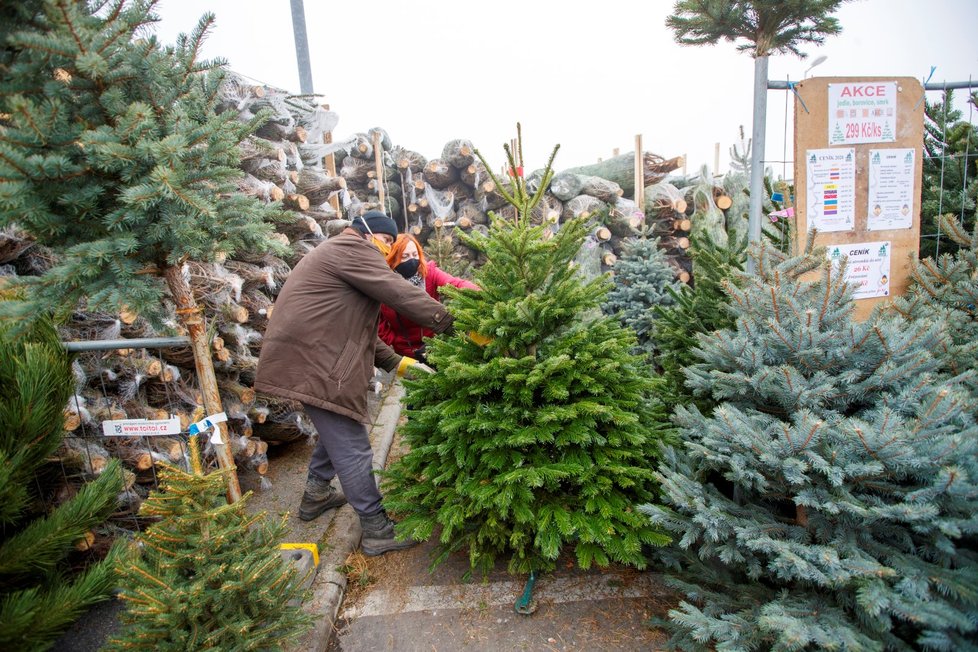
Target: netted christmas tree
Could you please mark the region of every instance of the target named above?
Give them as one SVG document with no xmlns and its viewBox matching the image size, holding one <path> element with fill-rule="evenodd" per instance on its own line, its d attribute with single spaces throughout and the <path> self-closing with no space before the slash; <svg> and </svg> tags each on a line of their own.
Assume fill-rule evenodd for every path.
<svg viewBox="0 0 978 652">
<path fill-rule="evenodd" d="M 152 493 L 140 510 L 140 516 L 159 520 L 137 537 L 127 556 L 117 563 L 123 598 L 128 607 L 122 618 L 126 628 L 109 643 L 108 650 L 156 650 L 177 652 L 197 650 L 280 650 L 303 635 L 311 624 L 311 616 L 302 611 L 301 601 L 308 596 L 295 567 L 284 560 L 279 550 L 285 527 L 284 520 L 268 521 L 264 513 L 248 514 L 244 506 L 250 494 L 229 505 L 225 497 L 225 471 L 203 473 L 196 435 L 190 440 L 191 471 L 165 465 L 159 466 L 160 490 Z"/>
<path fill-rule="evenodd" d="M 688 650 L 855 650 L 974 650 L 978 623 L 978 558 L 965 544 L 978 532 L 975 402 L 962 377 L 945 377 L 931 352 L 941 345 L 942 331 L 935 323 L 910 324 L 898 317 L 878 315 L 864 323 L 852 322 L 852 289 L 825 260 L 824 250 L 791 259 L 767 245 L 755 258 L 758 272 L 731 286 L 736 325 L 698 340 L 698 362 L 687 369 L 691 389 L 719 404 L 710 413 L 679 407 L 675 417 L 684 444 L 666 452 L 659 474 L 666 505 L 645 508 L 655 523 L 675 533 L 678 543 L 660 552 L 685 600 L 669 613 L 674 646 Z"/>
<path fill-rule="evenodd" d="M 719 246 L 705 235 L 691 238 L 690 254 L 693 261 L 694 277 L 691 285 L 684 285 L 677 290 L 668 290 L 674 297 L 673 305 L 656 308 L 657 317 L 655 343 L 657 350 L 655 361 L 662 373 L 661 397 L 670 410 L 673 406 L 686 404 L 694 399 L 692 391 L 687 389 L 684 369 L 696 359 L 695 349 L 699 335 L 711 333 L 732 324 L 734 319 L 729 309 L 729 298 L 725 287 L 737 278 L 738 273 L 744 269 L 747 238 L 746 233 L 730 232 L 725 246 Z M 709 404 L 709 398 L 699 397 L 702 408 Z"/>
<path fill-rule="evenodd" d="M 46 461 L 56 453 L 64 435 L 64 408 L 73 392 L 74 378 L 70 361 L 49 321 L 39 320 L 27 331 L 15 338 L 8 323 L 0 322 L 0 650 L 46 650 L 90 605 L 109 598 L 113 587 L 112 559 L 90 564 L 81 572 L 72 572 L 84 563 L 74 546 L 114 511 L 118 494 L 122 489 L 122 471 L 117 460 L 112 461 L 96 480 L 85 485 L 74 497 L 53 507 L 50 500 L 56 482 L 62 479 L 62 471 L 48 468 Z"/>
<path fill-rule="evenodd" d="M 970 370 L 978 370 L 978 224 L 969 233 L 954 216 L 946 215 L 940 219 L 943 235 L 955 244 L 956 250 L 953 254 L 945 253 L 935 259 L 927 258 L 916 262 L 911 271 L 911 284 L 906 295 L 897 298 L 892 304 L 897 312 L 914 321 L 934 319 L 945 325 L 948 337 L 936 352 L 947 365 L 950 373 L 961 373 Z"/>
<path fill-rule="evenodd" d="M 653 335 L 657 315 L 654 306 L 671 306 L 680 284 L 676 281 L 674 270 L 668 263 L 657 238 L 633 238 L 623 246 L 623 255 L 615 264 L 614 286 L 602 304 L 603 311 L 609 315 L 617 316 L 623 325 L 635 331 L 638 339 L 639 349 L 650 355 L 656 350 Z"/>
<path fill-rule="evenodd" d="M 635 336 L 599 309 L 607 288 L 607 279 L 582 280 L 571 264 L 587 232 L 580 220 L 564 223 L 552 238 L 544 238 L 544 228 L 531 226 L 529 215 L 543 190 L 530 197 L 520 176 L 514 176 L 508 198 L 517 211 L 513 221 L 494 218 L 488 236 L 469 239 L 488 258 L 474 279 L 481 291 L 449 291 L 458 335 L 429 342 L 429 359 L 439 371 L 432 376 L 409 383 L 407 421 L 400 431 L 411 450 L 386 472 L 386 506 L 403 517 L 398 532 L 424 541 L 438 534 L 438 562 L 457 550 L 467 551 L 472 568 L 488 572 L 498 557 L 507 558 L 510 573 L 550 570 L 565 547 L 582 567 L 618 562 L 645 566 L 643 547 L 668 541 L 634 506 L 655 497 L 651 471 L 659 442 L 649 425 L 664 418 L 650 398 L 653 388 L 644 359 L 630 352 Z M 546 188 L 551 174 L 549 162 L 541 188 Z M 512 170 L 516 169 L 513 152 L 506 148 Z"/>
</svg>

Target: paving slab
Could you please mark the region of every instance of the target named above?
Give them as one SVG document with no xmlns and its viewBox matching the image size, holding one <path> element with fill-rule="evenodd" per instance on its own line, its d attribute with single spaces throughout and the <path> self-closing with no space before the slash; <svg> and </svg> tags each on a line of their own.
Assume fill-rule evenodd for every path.
<svg viewBox="0 0 978 652">
<path fill-rule="evenodd" d="M 525 589 L 526 576 L 512 576 L 502 560 L 486 577 L 472 576 L 466 554 L 451 555 L 443 564 L 431 569 L 436 544 L 434 539 L 407 550 L 369 559 L 356 552 L 348 556 L 339 570 L 348 574 L 327 650 L 334 652 L 371 652 L 385 650 L 402 652 L 543 650 L 554 651 L 591 650 L 663 650 L 668 636 L 648 623 L 654 617 L 662 617 L 677 601 L 659 574 L 623 567 L 581 570 L 570 556 L 559 559 L 556 571 L 540 575 L 532 592 L 537 611 L 530 615 L 517 614 L 513 608 Z M 403 448 L 396 435 L 385 462 L 403 453 Z"/>
<path fill-rule="evenodd" d="M 663 650 L 668 636 L 648 624 L 652 616 L 662 616 L 675 601 L 658 574 L 622 568 L 580 570 L 567 559 L 557 571 L 540 575 L 532 592 L 537 609 L 532 615 L 517 614 L 513 607 L 525 588 L 525 578 L 509 575 L 502 564 L 486 578 L 467 579 L 468 561 L 464 555 L 455 555 L 435 570 L 429 570 L 435 543 L 429 541 L 412 549 L 367 560 L 365 587 L 350 585 L 336 622 L 336 636 L 327 649 L 333 652 L 418 651 L 470 650 L 487 652 L 529 650 L 569 651 L 574 650 Z"/>
</svg>

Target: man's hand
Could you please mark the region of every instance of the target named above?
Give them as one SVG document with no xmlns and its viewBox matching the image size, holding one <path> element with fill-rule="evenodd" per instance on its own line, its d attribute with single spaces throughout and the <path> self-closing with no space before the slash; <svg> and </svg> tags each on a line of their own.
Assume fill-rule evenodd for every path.
<svg viewBox="0 0 978 652">
<path fill-rule="evenodd" d="M 396 373 L 398 377 L 402 377 L 409 373 L 414 376 L 419 372 L 431 374 L 435 373 L 434 369 L 427 365 L 422 363 L 415 359 L 407 356 L 403 356 L 399 364 Z"/>
</svg>

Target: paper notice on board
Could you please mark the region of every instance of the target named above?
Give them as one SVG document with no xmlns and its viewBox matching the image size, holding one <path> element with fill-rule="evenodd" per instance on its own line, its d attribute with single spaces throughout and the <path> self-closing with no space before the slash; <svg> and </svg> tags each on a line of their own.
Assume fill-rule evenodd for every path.
<svg viewBox="0 0 978 652">
<path fill-rule="evenodd" d="M 839 145 L 896 141 L 897 82 L 875 82 L 829 83 L 828 88 L 828 145 Z"/>
<path fill-rule="evenodd" d="M 911 148 L 896 148 L 892 149 L 869 149 L 868 213 L 867 230 L 910 229 L 913 223 L 914 171 L 915 150 Z"/>
<path fill-rule="evenodd" d="M 821 233 L 853 230 L 854 226 L 855 210 L 855 148 L 841 148 L 829 149 L 807 150 L 806 155 L 807 219 L 809 227 L 817 229 Z"/>
<path fill-rule="evenodd" d="M 891 241 L 886 241 L 860 243 L 827 245 L 827 256 L 835 267 L 843 258 L 847 258 L 846 279 L 854 288 L 854 300 L 889 296 L 890 292 L 891 260 Z"/>
</svg>

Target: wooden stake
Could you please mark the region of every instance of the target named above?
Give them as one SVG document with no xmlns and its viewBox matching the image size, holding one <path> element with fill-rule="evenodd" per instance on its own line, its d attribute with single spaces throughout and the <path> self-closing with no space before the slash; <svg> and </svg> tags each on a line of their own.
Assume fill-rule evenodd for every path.
<svg viewBox="0 0 978 652">
<path fill-rule="evenodd" d="M 375 163 L 376 177 L 378 181 L 378 194 L 380 206 L 382 211 L 387 212 L 385 206 L 385 191 L 383 163 L 383 151 L 381 141 L 381 133 L 376 129 L 372 134 L 372 140 Z"/>
<path fill-rule="evenodd" d="M 337 177 L 336 171 L 335 158 L 333 153 L 329 153 L 324 158 L 324 162 L 327 174 L 331 177 Z M 338 196 L 334 194 L 329 199 L 330 204 L 338 216 L 340 215 L 339 202 Z M 332 144 L 332 135 L 331 130 L 323 133 L 323 142 L 326 144 Z M 329 110 L 329 104 L 321 105 L 325 110 Z"/>
<path fill-rule="evenodd" d="M 644 206 L 645 202 L 644 163 L 644 157 L 642 139 L 642 134 L 635 135 L 635 201 L 637 208 L 641 213 L 641 221 L 639 227 L 644 230 L 645 214 L 645 210 Z"/>
<path fill-rule="evenodd" d="M 720 148 L 720 143 L 716 141 L 715 145 L 714 158 L 714 166 L 713 170 L 714 176 L 719 176 L 719 170 Z"/>
<path fill-rule="evenodd" d="M 176 312 L 187 329 L 194 355 L 195 365 L 202 394 L 204 409 L 207 414 L 216 415 L 223 411 L 208 340 L 206 323 L 189 285 L 182 274 L 181 265 L 170 265 L 165 270 L 165 278 L 176 306 Z M 241 491 L 230 446 L 226 421 L 216 424 L 220 442 L 214 446 L 220 468 L 226 471 L 228 502 L 237 502 L 241 497 Z M 196 446 L 196 436 L 192 441 Z"/>
</svg>

